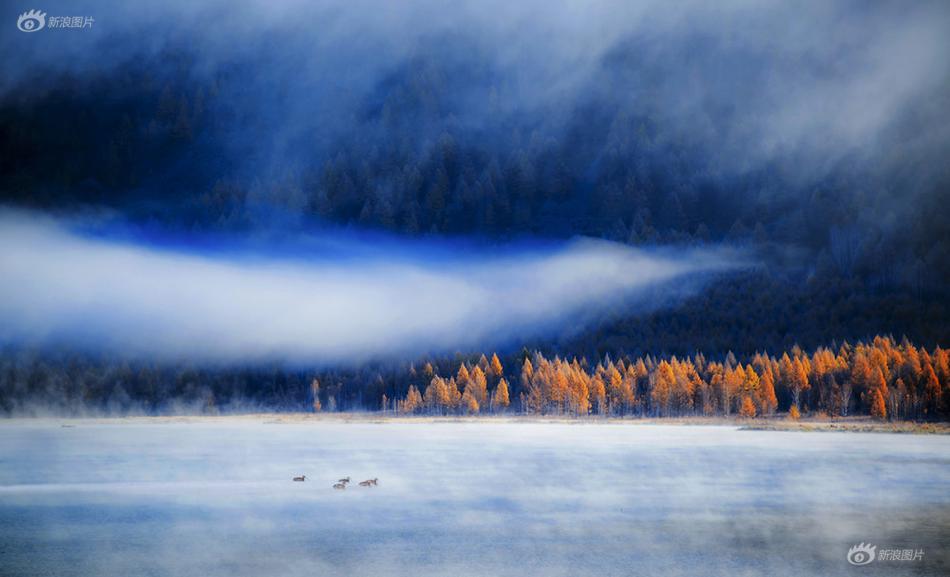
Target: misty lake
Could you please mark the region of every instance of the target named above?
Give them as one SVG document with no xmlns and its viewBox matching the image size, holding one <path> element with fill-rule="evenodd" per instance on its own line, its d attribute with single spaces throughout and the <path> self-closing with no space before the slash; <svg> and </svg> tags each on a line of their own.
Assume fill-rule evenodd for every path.
<svg viewBox="0 0 950 577">
<path fill-rule="evenodd" d="M 731 427 L 519 422 L 267 423 L 262 419 L 221 419 L 192 422 L 107 422 L 9 421 L 0 423 L 0 575 L 115 576 L 538 575 L 947 575 L 950 540 L 950 436 L 744 431 Z M 913 561 L 877 560 L 860 568 L 847 563 L 848 548 L 864 541 L 884 549 L 921 549 L 924 558 Z M 354 480 L 347 490 L 333 490 L 332 483 L 348 475 Z M 377 476 L 379 487 L 361 488 L 357 481 Z M 291 477 L 303 474 L 307 482 L 292 482 Z"/>
</svg>

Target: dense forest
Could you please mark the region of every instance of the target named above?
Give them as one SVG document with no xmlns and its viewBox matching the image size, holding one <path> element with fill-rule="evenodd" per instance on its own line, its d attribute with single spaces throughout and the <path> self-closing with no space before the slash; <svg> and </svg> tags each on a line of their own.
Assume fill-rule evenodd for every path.
<svg viewBox="0 0 950 577">
<path fill-rule="evenodd" d="M 549 357 L 535 350 L 506 357 L 480 355 L 472 358 L 431 359 L 402 366 L 365 366 L 352 370 L 289 372 L 281 369 L 213 370 L 190 367 L 160 367 L 143 364 L 112 365 L 72 359 L 49 362 L 43 357 L 20 357 L 15 363 L 6 358 L 0 366 L 0 410 L 10 415 L 63 415 L 200 413 L 211 414 L 272 409 L 291 411 L 385 411 L 402 414 L 465 415 L 501 413 L 572 416 L 656 417 L 700 415 L 754 417 L 786 412 L 795 419 L 802 414 L 829 416 L 869 415 L 882 420 L 933 420 L 950 418 L 950 351 L 936 346 L 931 352 L 908 341 L 878 336 L 869 342 L 818 348 L 809 353 L 796 346 L 778 356 L 760 353 L 741 358 L 731 353 L 717 360 L 698 353 L 688 357 L 624 356 L 597 359 Z"/>
<path fill-rule="evenodd" d="M 804 182 L 770 163 L 740 177 L 725 175 L 688 135 L 666 133 L 663 123 L 636 108 L 639 101 L 586 103 L 558 116 L 558 127 L 522 127 L 523 117 L 489 118 L 477 134 L 453 121 L 462 111 L 451 107 L 463 73 L 456 63 L 415 59 L 390 73 L 361 105 L 352 130 L 322 143 L 302 143 L 279 171 L 247 175 L 246 166 L 233 162 L 233 122 L 248 112 L 237 91 L 243 76 L 232 69 L 195 80 L 194 57 L 162 53 L 151 66 L 130 66 L 93 80 L 63 79 L 61 85 L 40 95 L 9 97 L 0 105 L 0 198 L 16 205 L 64 212 L 110 207 L 144 228 L 168 236 L 179 231 L 284 236 L 328 225 L 386 230 L 403 235 L 474 236 L 497 241 L 527 237 L 593 236 L 644 247 L 727 242 L 753 251 L 762 267 L 722 282 L 678 311 L 606 323 L 567 353 L 594 354 L 632 350 L 677 354 L 801 346 L 815 347 L 835 339 L 863 339 L 879 332 L 902 334 L 930 346 L 948 341 L 950 322 L 946 279 L 950 277 L 950 232 L 943 214 L 950 188 L 940 174 L 921 191 L 917 180 L 901 182 L 898 172 L 867 173 L 846 162 Z M 608 59 L 602 65 L 612 71 L 622 63 Z M 507 134 L 499 143 L 482 132 Z M 908 186 L 906 203 L 893 195 Z M 154 69 L 166 70 L 168 77 L 155 79 Z"/>
<path fill-rule="evenodd" d="M 939 4 L 922 3 L 896 17 L 893 6 L 831 6 L 817 17 L 779 7 L 748 7 L 709 14 L 699 5 L 677 17 L 640 20 L 616 5 L 594 39 L 556 8 L 518 13 L 516 33 L 477 17 L 426 13 L 393 41 L 388 28 L 348 28 L 318 6 L 258 15 L 251 7 L 237 8 L 200 31 L 133 19 L 70 38 L 71 59 L 54 58 L 22 34 L 13 38 L 23 58 L 7 63 L 0 91 L 0 204 L 59 214 L 116 214 L 143 238 L 174 238 L 184 245 L 194 234 L 283 240 L 315 230 L 372 230 L 407 238 L 472 239 L 499 246 L 521 239 L 599 238 L 643 248 L 730 244 L 749 252 L 758 266 L 719 278 L 677 306 L 643 310 L 618 306 L 582 334 L 552 332 L 500 351 L 507 383 L 512 411 L 609 412 L 656 414 L 733 413 L 748 399 L 759 415 L 777 409 L 747 388 L 770 381 L 781 410 L 869 413 L 877 389 L 894 418 L 933 418 L 927 366 L 946 388 L 944 347 L 950 340 L 950 175 L 946 118 L 950 97 L 946 58 L 931 62 L 931 44 L 894 45 L 893 26 L 913 26 L 915 38 L 945 15 Z M 281 365 L 217 368 L 131 361 L 2 341 L 2 411 L 13 414 L 41 400 L 59 412 L 253 406 L 301 408 L 315 370 Z M 325 408 L 376 409 L 383 398 L 412 407 L 438 373 L 464 395 L 458 368 L 477 351 L 459 351 L 457 359 L 432 361 L 433 375 L 413 375 L 405 360 L 377 359 L 318 378 Z M 543 376 L 550 371 L 589 387 L 585 402 L 569 400 L 545 378 L 522 380 L 525 359 Z M 762 351 L 785 351 L 809 381 L 792 403 L 792 372 Z M 600 401 L 597 382 L 610 389 L 614 370 L 630 390 L 630 399 Z M 855 363 L 875 351 L 884 386 L 868 384 L 878 375 L 853 375 Z M 823 347 L 831 343 L 868 341 L 878 334 L 904 335 L 921 348 L 875 338 L 869 345 Z M 671 371 L 677 386 L 670 402 L 655 400 L 655 382 L 666 383 Z M 818 37 L 851 39 L 804 46 L 798 28 Z M 921 75 L 894 54 L 931 65 Z M 491 396 L 473 395 L 482 411 Z"/>
</svg>

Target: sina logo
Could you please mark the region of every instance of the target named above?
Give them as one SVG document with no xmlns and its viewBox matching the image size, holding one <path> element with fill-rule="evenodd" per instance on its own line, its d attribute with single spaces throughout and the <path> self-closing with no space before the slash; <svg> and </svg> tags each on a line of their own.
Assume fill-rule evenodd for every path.
<svg viewBox="0 0 950 577">
<path fill-rule="evenodd" d="M 17 21 L 17 26 L 19 30 L 29 33 L 38 31 L 44 28 L 46 24 L 46 13 L 34 9 L 20 15 Z"/>
<path fill-rule="evenodd" d="M 876 546 L 869 544 L 861 543 L 850 548 L 847 555 L 847 561 L 853 565 L 866 565 L 874 561 L 875 557 Z"/>
</svg>

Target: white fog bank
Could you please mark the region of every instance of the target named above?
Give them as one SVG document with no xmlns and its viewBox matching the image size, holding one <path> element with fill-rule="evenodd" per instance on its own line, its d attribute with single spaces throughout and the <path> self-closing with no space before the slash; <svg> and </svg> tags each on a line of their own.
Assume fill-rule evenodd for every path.
<svg viewBox="0 0 950 577">
<path fill-rule="evenodd" d="M 499 345 L 521 338 L 553 336 L 582 327 L 585 322 L 621 308 L 656 306 L 668 296 L 692 294 L 710 274 L 736 267 L 742 259 L 726 249 L 644 251 L 613 243 L 582 239 L 543 248 L 517 246 L 474 250 L 456 258 L 434 239 L 391 249 L 381 245 L 356 258 L 334 258 L 334 243 L 325 243 L 321 254 L 286 257 L 236 254 L 202 254 L 119 241 L 77 232 L 67 223 L 17 212 L 0 213 L 0 344 L 67 344 L 137 356 L 218 361 L 279 360 L 326 362 L 359 360 L 410 351 L 416 352 Z"/>
</svg>

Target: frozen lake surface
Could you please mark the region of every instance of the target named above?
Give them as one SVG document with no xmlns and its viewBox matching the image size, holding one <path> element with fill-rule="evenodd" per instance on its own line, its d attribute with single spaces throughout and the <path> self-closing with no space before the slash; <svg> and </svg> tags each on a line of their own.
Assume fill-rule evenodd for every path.
<svg viewBox="0 0 950 577">
<path fill-rule="evenodd" d="M 733 428 L 607 424 L 499 423 L 334 423 L 272 424 L 236 419 L 190 423 L 79 423 L 68 429 L 55 422 L 0 422 L 0 576 L 301 576 L 636 575 L 655 576 L 950 575 L 950 438 L 944 436 L 740 431 Z M 877 561 L 855 568 L 845 560 L 849 546 L 868 541 L 879 549 L 922 549 L 922 561 Z M 343 492 L 331 489 L 333 481 L 350 475 L 355 484 Z M 377 488 L 357 488 L 356 481 L 378 476 Z M 290 480 L 306 473 L 305 484 Z"/>
</svg>

